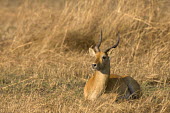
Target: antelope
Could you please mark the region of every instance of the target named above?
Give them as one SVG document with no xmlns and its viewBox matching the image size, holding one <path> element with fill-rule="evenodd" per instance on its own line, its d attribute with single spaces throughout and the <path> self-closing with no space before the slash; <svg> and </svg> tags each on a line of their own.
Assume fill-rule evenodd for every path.
<svg viewBox="0 0 170 113">
<path fill-rule="evenodd" d="M 84 89 L 84 95 L 85 99 L 90 100 L 94 100 L 100 97 L 102 94 L 107 93 L 113 93 L 118 95 L 117 99 L 136 99 L 140 97 L 141 95 L 141 91 L 140 86 L 136 80 L 131 77 L 126 75 L 122 76 L 114 74 L 110 74 L 110 59 L 108 55 L 108 53 L 112 48 L 116 48 L 118 46 L 120 39 L 119 33 L 117 33 L 117 35 L 118 39 L 116 44 L 109 48 L 104 51 L 105 52 L 100 51 L 100 47 L 102 40 L 102 30 L 101 32 L 98 44 L 93 48 L 89 48 L 89 52 L 91 56 L 95 56 L 95 61 L 92 65 L 92 67 L 95 71 L 92 77 L 87 81 L 85 86 Z"/>
</svg>

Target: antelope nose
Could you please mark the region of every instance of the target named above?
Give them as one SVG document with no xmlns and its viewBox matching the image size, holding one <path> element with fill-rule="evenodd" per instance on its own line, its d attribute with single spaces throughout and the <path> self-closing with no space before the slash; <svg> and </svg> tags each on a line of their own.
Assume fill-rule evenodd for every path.
<svg viewBox="0 0 170 113">
<path fill-rule="evenodd" d="M 92 68 L 95 69 L 97 68 L 97 64 L 93 63 L 95 64 L 92 64 Z"/>
</svg>

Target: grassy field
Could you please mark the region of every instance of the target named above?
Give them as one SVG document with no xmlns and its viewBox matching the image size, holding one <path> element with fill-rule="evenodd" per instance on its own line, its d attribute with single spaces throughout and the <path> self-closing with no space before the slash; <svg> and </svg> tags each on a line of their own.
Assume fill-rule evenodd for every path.
<svg viewBox="0 0 170 113">
<path fill-rule="evenodd" d="M 1 0 L 0 3 L 0 113 L 7 113 L 55 113 L 55 112 L 62 113 L 74 112 L 83 113 L 91 113 L 104 112 L 109 113 L 113 112 L 118 113 L 166 113 L 170 112 L 170 4 L 169 0 L 100 0 L 96 1 L 88 0 L 85 1 L 81 0 L 27 0 Z M 140 99 L 120 102 L 114 102 L 114 99 L 100 98 L 95 101 L 85 101 L 83 95 L 83 89 L 86 82 L 93 72 L 91 65 L 94 59 L 88 54 L 88 48 L 96 43 L 100 34 L 101 28 L 103 31 L 103 36 L 104 40 L 101 46 L 102 50 L 106 49 L 116 42 L 116 33 L 119 32 L 121 37 L 120 44 L 117 48 L 112 50 L 109 54 L 111 58 L 111 72 L 121 75 L 128 75 L 134 77 L 140 83 L 143 94 Z"/>
</svg>

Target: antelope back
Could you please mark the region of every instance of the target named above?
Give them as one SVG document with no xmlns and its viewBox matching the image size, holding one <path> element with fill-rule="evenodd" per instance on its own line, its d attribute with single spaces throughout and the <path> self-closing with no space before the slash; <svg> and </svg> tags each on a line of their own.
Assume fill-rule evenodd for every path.
<svg viewBox="0 0 170 113">
<path fill-rule="evenodd" d="M 120 98 L 127 99 L 130 95 L 130 93 L 127 85 L 122 78 L 118 77 L 120 78 L 117 78 L 113 77 L 115 78 L 110 77 L 108 81 L 107 88 L 106 89 L 106 93 L 117 93 L 118 94 L 118 98 Z"/>
</svg>

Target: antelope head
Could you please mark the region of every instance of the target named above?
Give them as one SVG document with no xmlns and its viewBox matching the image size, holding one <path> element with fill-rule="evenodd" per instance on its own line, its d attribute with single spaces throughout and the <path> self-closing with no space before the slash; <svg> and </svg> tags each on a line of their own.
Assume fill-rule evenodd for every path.
<svg viewBox="0 0 170 113">
<path fill-rule="evenodd" d="M 105 52 L 100 51 L 100 46 L 102 42 L 102 30 L 101 32 L 98 44 L 96 44 L 96 46 L 92 49 L 93 48 L 89 48 L 89 52 L 91 56 L 95 56 L 95 61 L 92 65 L 92 67 L 94 70 L 102 72 L 104 74 L 109 74 L 110 76 L 110 60 L 108 54 L 109 50 L 113 49 L 111 48 L 116 48 L 118 46 L 120 38 L 119 39 L 119 35 L 117 32 L 117 35 L 118 39 L 116 44 L 110 47 L 104 51 Z"/>
</svg>

